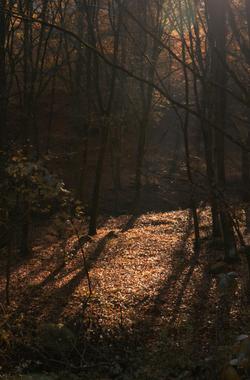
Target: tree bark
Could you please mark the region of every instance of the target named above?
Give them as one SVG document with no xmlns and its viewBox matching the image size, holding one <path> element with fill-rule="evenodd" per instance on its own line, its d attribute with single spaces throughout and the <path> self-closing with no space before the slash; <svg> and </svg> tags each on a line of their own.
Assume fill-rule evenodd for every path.
<svg viewBox="0 0 250 380">
<path fill-rule="evenodd" d="M 6 6 L 6 0 L 2 0 L 0 4 L 0 148 L 2 148 L 4 143 L 4 138 L 6 126 L 6 113 L 7 109 L 6 86 L 6 51 L 5 47 L 6 37 L 6 18 L 4 10 Z"/>
</svg>

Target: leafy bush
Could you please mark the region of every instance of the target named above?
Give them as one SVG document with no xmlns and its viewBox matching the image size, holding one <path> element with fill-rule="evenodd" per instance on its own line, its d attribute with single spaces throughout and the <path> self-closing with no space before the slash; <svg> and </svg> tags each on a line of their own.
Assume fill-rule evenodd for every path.
<svg viewBox="0 0 250 380">
<path fill-rule="evenodd" d="M 70 192 L 66 190 L 63 182 L 58 179 L 55 175 L 51 174 L 42 161 L 36 161 L 26 156 L 22 150 L 18 150 L 15 154 L 5 155 L 4 164 L 3 175 L 4 179 L 1 185 L 1 190 L 3 195 L 2 200 L 2 206 L 7 207 L 9 211 L 18 207 L 27 207 L 32 211 L 39 214 L 49 212 L 52 206 L 61 203 L 62 205 L 66 205 L 70 198 Z"/>
<path fill-rule="evenodd" d="M 41 160 L 37 160 L 30 154 L 25 153 L 25 150 L 20 149 L 14 152 L 12 149 L 9 153 L 0 152 L 0 180 L 1 178 L 0 190 L 2 195 L 0 202 L 0 226 L 3 233 L 1 237 L 3 247 L 8 239 L 12 239 L 14 231 L 21 235 L 18 240 L 20 240 L 24 255 L 28 249 L 27 245 L 29 225 L 32 217 L 37 216 L 47 216 L 56 212 L 60 212 L 61 216 L 61 220 L 65 220 L 69 217 L 78 216 L 82 216 L 83 210 L 80 203 L 75 200 L 70 191 L 65 188 L 65 184 L 55 175 L 50 172 L 46 166 L 46 161 Z"/>
</svg>

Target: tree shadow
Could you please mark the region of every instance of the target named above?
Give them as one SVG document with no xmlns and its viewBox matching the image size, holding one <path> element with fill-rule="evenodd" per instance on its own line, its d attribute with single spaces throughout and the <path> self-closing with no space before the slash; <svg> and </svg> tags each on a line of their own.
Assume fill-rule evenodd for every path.
<svg viewBox="0 0 250 380">
<path fill-rule="evenodd" d="M 58 320 L 65 307 L 66 307 L 69 301 L 70 296 L 74 293 L 76 289 L 80 284 L 80 283 L 86 279 L 87 273 L 82 262 L 82 268 L 71 280 L 61 287 L 57 288 L 52 291 L 50 296 L 58 301 L 56 307 L 53 307 L 51 311 L 47 313 L 46 318 L 50 321 L 53 317 L 53 320 Z M 108 243 L 114 238 L 116 238 L 116 235 L 114 231 L 110 231 L 98 242 L 95 248 L 88 256 L 86 260 L 87 269 L 88 273 L 93 267 L 101 256 L 105 249 Z"/>
<path fill-rule="evenodd" d="M 88 256 L 87 261 L 88 270 L 90 270 L 94 265 L 101 255 L 102 253 L 105 249 L 107 245 L 112 239 L 117 238 L 115 231 L 110 231 L 99 241 L 98 242 L 96 247 L 90 255 Z"/>
<path fill-rule="evenodd" d="M 199 257 L 199 250 L 196 250 L 189 263 L 189 269 L 182 282 L 180 291 L 179 292 L 176 297 L 176 300 L 173 306 L 172 316 L 170 320 L 170 324 L 174 323 L 175 321 L 181 305 L 182 304 L 184 295 L 188 285 L 190 281 L 194 270 L 197 265 L 197 261 Z"/>
<path fill-rule="evenodd" d="M 167 246 L 166 261 L 162 267 L 166 270 L 162 277 L 158 278 L 156 296 L 147 295 L 134 306 L 135 316 L 132 327 L 129 332 L 126 326 L 122 329 L 109 332 L 108 343 L 112 342 L 113 347 L 119 346 L 122 353 L 122 346 L 126 350 L 131 340 L 136 347 L 137 342 L 147 348 L 155 348 L 156 341 L 161 339 L 160 335 L 163 330 L 167 330 L 168 338 L 173 340 L 173 345 L 167 348 L 178 355 L 178 338 L 183 346 L 189 356 L 198 351 L 201 344 L 202 330 L 207 328 L 207 310 L 211 307 L 215 311 L 217 305 L 211 305 L 210 295 L 209 295 L 212 279 L 209 273 L 207 264 L 202 265 L 202 272 L 194 281 L 194 291 L 188 299 L 188 313 L 185 321 L 181 319 L 180 327 L 178 323 L 178 316 L 182 314 L 181 306 L 185 301 L 185 297 L 194 271 L 203 253 L 199 251 L 191 251 L 190 247 L 193 230 L 192 216 L 190 211 L 187 218 L 183 219 L 183 230 L 175 231 L 173 226 L 172 236 L 178 235 L 173 245 L 173 249 L 170 253 Z M 42 321 L 58 322 L 62 317 L 66 306 L 70 308 L 71 298 L 81 284 L 86 287 L 86 273 L 83 266 L 80 262 L 81 250 L 78 251 L 79 258 L 75 271 L 63 273 L 62 278 L 72 274 L 69 280 L 65 280 L 60 287 L 56 286 L 55 278 L 62 268 L 58 265 L 39 285 L 34 291 L 26 295 L 20 302 L 20 306 L 16 313 L 16 317 L 22 312 L 32 316 L 35 323 L 42 314 Z M 87 269 L 91 270 L 102 256 L 109 242 L 118 236 L 114 231 L 110 231 L 92 246 L 88 247 L 87 255 Z M 155 227 L 169 223 L 154 217 L 149 223 L 146 217 L 138 227 L 143 228 L 148 225 Z M 124 233 L 135 226 L 138 216 L 131 216 L 125 225 L 119 230 Z M 212 343 L 214 336 L 214 332 L 218 323 L 216 317 L 210 322 L 208 345 Z M 181 333 L 178 333 L 178 326 L 182 329 L 191 328 L 192 329 L 189 342 L 182 341 Z M 81 299 L 79 295 L 77 301 L 80 312 L 70 315 L 68 320 L 73 322 L 77 318 L 83 320 L 80 308 Z M 149 232 L 153 235 L 158 233 L 160 229 L 154 228 Z M 229 317 L 230 309 L 228 308 L 225 313 L 224 322 Z M 164 323 L 159 319 L 167 314 Z M 171 303 L 168 304 L 168 297 L 172 297 Z M 160 254 L 160 258 L 164 260 L 164 255 Z M 190 340 L 194 343 L 189 348 Z M 158 331 L 153 329 L 159 325 Z M 177 221 L 182 216 L 177 215 Z M 46 287 L 51 284 L 50 290 Z M 30 295 L 35 299 L 29 299 Z M 95 316 L 93 311 L 93 320 Z M 90 309 L 90 317 L 92 316 Z M 94 344 L 98 344 L 97 340 Z"/>
<path fill-rule="evenodd" d="M 202 346 L 205 346 L 202 341 L 204 336 L 206 340 L 207 338 L 206 330 L 208 325 L 208 315 L 211 315 L 211 311 L 214 309 L 214 305 L 211 303 L 210 296 L 210 292 L 212 284 L 212 277 L 209 273 L 209 265 L 207 262 L 202 269 L 202 275 L 200 279 L 196 285 L 195 291 L 191 300 L 190 311 L 190 319 L 186 322 L 193 326 L 192 345 L 192 350 L 194 353 L 200 351 Z M 209 337 L 213 338 L 214 335 L 213 330 L 213 321 L 209 320 Z"/>
<path fill-rule="evenodd" d="M 54 281 L 56 276 L 60 273 L 65 266 L 65 262 L 62 262 L 41 282 L 35 285 L 34 284 L 34 289 L 36 289 L 44 287 L 48 285 L 49 283 Z"/>
<path fill-rule="evenodd" d="M 207 260 L 207 252 L 204 250 L 199 252 L 195 252 L 187 263 L 178 265 L 158 293 L 152 308 L 148 309 L 148 315 L 152 317 L 143 326 L 143 320 L 138 321 L 137 327 L 140 332 L 140 343 L 143 337 L 143 344 L 145 352 L 149 350 L 153 352 L 156 362 L 159 362 L 159 358 L 164 357 L 166 364 L 162 363 L 168 370 L 170 365 L 177 366 L 173 371 L 178 371 L 186 365 L 193 379 L 206 379 L 217 378 L 218 372 L 223 362 L 219 362 L 217 357 L 218 349 L 223 346 L 229 344 L 229 339 L 228 334 L 232 334 L 232 330 L 233 324 L 238 323 L 230 318 L 230 314 L 233 304 L 233 296 L 218 297 L 216 290 L 216 285 L 212 284 L 213 278 L 209 271 L 209 263 Z M 194 291 L 185 306 L 184 311 L 179 310 L 184 301 L 183 298 L 189 282 L 197 264 L 201 266 L 201 274 L 194 281 Z M 169 287 L 173 288 L 181 279 L 181 284 L 175 298 L 175 302 L 171 304 L 170 315 L 166 317 L 167 309 L 166 310 L 167 299 L 170 292 Z M 207 357 L 214 359 L 214 364 L 204 362 Z M 200 254 L 204 255 L 204 261 L 199 264 Z M 147 353 L 144 354 L 142 362 L 147 360 Z M 165 316 L 165 321 L 161 322 L 160 317 Z M 143 334 L 144 328 L 147 328 L 147 334 Z M 179 312 L 181 319 L 177 321 Z M 189 267 L 188 272 L 184 272 Z M 152 344 L 152 335 L 153 336 L 153 347 Z"/>
<path fill-rule="evenodd" d="M 182 241 L 171 254 L 174 264 L 171 272 L 169 276 L 162 280 L 162 284 L 154 298 L 145 297 L 142 301 L 142 303 L 146 301 L 149 305 L 137 321 L 134 327 L 134 340 L 137 336 L 139 340 L 138 344 L 144 347 L 143 352 L 152 351 L 157 354 L 158 347 L 152 347 L 152 340 L 156 340 L 153 345 L 158 344 L 161 340 L 161 333 L 166 329 L 169 341 L 173 342 L 173 347 L 168 346 L 166 350 L 172 350 L 172 357 L 175 351 L 177 356 L 179 355 L 182 348 L 188 355 L 192 352 L 199 352 L 201 344 L 202 334 L 202 329 L 206 328 L 207 318 L 207 309 L 209 304 L 210 290 L 212 278 L 209 272 L 207 260 L 205 265 L 202 264 L 202 272 L 198 279 L 194 279 L 195 290 L 191 297 L 188 296 L 188 303 L 186 312 L 189 317 L 186 321 L 182 323 L 180 328 L 192 330 L 194 335 L 190 334 L 190 338 L 188 342 L 182 341 L 181 333 L 178 332 L 179 328 L 176 322 L 181 307 L 184 301 L 184 297 L 195 269 L 200 263 L 200 256 L 203 251 L 199 250 L 194 250 L 187 260 L 176 261 L 176 255 L 181 252 L 185 252 L 186 246 L 193 232 L 192 216 L 190 212 L 185 232 L 182 237 Z M 169 307 L 168 302 L 169 296 L 173 295 L 173 289 L 178 285 L 174 298 L 174 302 Z M 143 357 L 142 362 L 147 361 L 146 352 Z M 141 302 L 138 302 L 137 308 L 141 307 Z M 190 347 L 191 340 L 195 343 Z M 199 325 L 199 333 L 196 332 Z M 162 316 L 165 322 L 161 321 Z M 213 329 L 211 321 L 211 331 Z M 168 355 L 167 351 L 164 355 Z M 158 225 L 157 220 L 155 225 Z M 209 374 L 208 377 L 203 377 L 209 379 Z M 199 377 L 193 377 L 198 379 Z"/>
<path fill-rule="evenodd" d="M 62 263 L 55 268 L 42 282 L 29 288 L 18 300 L 19 305 L 12 316 L 14 321 L 21 313 L 31 315 L 33 320 L 42 317 L 46 320 L 53 321 L 57 321 L 63 310 L 68 303 L 70 297 L 82 281 L 86 280 L 86 273 L 82 259 L 80 264 L 78 260 L 77 267 L 74 267 L 71 271 L 66 270 L 60 280 L 61 281 L 73 272 L 80 268 L 74 276 L 63 285 L 57 288 L 55 283 L 57 275 L 61 272 L 64 267 L 64 263 Z M 89 249 L 88 256 L 86 262 L 88 271 L 93 267 L 105 249 L 110 240 L 116 237 L 115 231 L 111 231 L 99 240 L 94 250 Z M 51 284 L 50 288 L 46 287 Z"/>
<path fill-rule="evenodd" d="M 131 216 L 121 230 L 122 233 L 124 233 L 128 231 L 133 228 L 136 222 L 140 216 L 140 214 L 135 214 Z"/>
<path fill-rule="evenodd" d="M 197 256 L 196 251 L 194 255 L 189 262 L 189 260 L 184 260 L 177 263 L 178 264 L 174 263 L 172 272 L 168 277 L 163 280 L 163 285 L 161 285 L 155 297 L 151 300 L 151 304 L 143 318 L 144 318 L 146 324 L 148 324 L 147 317 L 150 316 L 150 324 L 153 325 L 154 323 L 154 319 L 157 319 L 161 314 L 169 294 L 172 290 L 172 289 L 179 280 L 183 273 L 186 268 L 190 266 L 190 262 L 193 263 L 191 268 L 193 269 L 195 265 L 195 260 Z M 187 222 L 187 226 L 182 238 L 182 243 L 173 251 L 171 255 L 172 259 L 173 262 L 177 253 L 184 252 L 187 241 L 190 237 L 193 231 L 192 224 L 192 220 L 191 213 L 189 213 L 189 217 Z M 182 292 L 183 295 L 188 282 L 187 280 L 186 283 L 183 287 Z M 139 325 L 144 322 L 141 320 L 137 322 Z M 191 270 L 188 278 L 192 277 L 191 276 L 192 271 Z"/>
</svg>

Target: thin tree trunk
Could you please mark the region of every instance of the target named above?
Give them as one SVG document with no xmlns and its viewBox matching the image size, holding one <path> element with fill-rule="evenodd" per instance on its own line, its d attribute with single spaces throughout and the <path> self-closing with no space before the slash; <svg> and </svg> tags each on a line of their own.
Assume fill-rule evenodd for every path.
<svg viewBox="0 0 250 380">
<path fill-rule="evenodd" d="M 6 18 L 4 10 L 3 10 L 6 6 L 6 0 L 2 0 L 0 4 L 0 147 L 1 149 L 4 143 L 4 137 L 6 126 L 6 119 L 7 103 L 6 94 L 6 61 L 5 63 L 6 55 L 5 47 L 6 37 Z"/>
<path fill-rule="evenodd" d="M 7 305 L 10 305 L 10 291 L 11 273 L 11 268 L 12 250 L 12 240 L 10 235 L 8 238 L 7 256 L 6 263 L 6 282 L 5 289 L 6 301 Z"/>
<path fill-rule="evenodd" d="M 92 205 L 90 217 L 89 230 L 89 235 L 92 236 L 96 234 L 97 232 L 97 221 L 99 209 L 99 202 L 101 185 L 103 174 L 104 165 L 106 152 L 107 148 L 109 131 L 109 120 L 105 120 L 105 122 L 102 128 L 101 145 L 99 153 L 96 171 L 95 183 L 92 198 Z"/>
</svg>

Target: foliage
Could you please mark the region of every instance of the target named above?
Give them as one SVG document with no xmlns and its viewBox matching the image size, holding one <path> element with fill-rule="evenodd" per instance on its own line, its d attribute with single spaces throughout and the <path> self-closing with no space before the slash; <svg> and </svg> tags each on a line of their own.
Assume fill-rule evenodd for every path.
<svg viewBox="0 0 250 380">
<path fill-rule="evenodd" d="M 0 175 L 2 179 L 0 186 L 0 190 L 2 195 L 0 202 L 0 223 L 3 233 L 11 238 L 16 231 L 20 230 L 25 223 L 29 226 L 31 218 L 44 216 L 47 217 L 57 213 L 60 224 L 60 232 L 68 218 L 77 217 L 81 218 L 83 215 L 83 209 L 80 202 L 75 200 L 71 192 L 66 189 L 64 182 L 49 170 L 47 166 L 49 160 L 35 159 L 31 153 L 26 153 L 24 149 L 20 149 L 15 151 L 12 150 L 8 153 L 2 151 L 0 157 L 1 171 Z M 7 237 L 3 244 L 4 246 L 9 237 Z"/>
<path fill-rule="evenodd" d="M 2 159 L 4 168 L 3 173 L 4 179 L 1 185 L 1 190 L 3 195 L 2 200 L 2 206 L 6 207 L 10 210 L 16 210 L 17 207 L 26 207 L 32 212 L 42 214 L 50 212 L 52 208 L 56 208 L 60 204 L 63 206 L 68 206 L 70 201 L 72 201 L 70 192 L 65 187 L 64 183 L 56 176 L 50 173 L 42 160 L 36 160 L 29 157 L 23 150 L 19 150 L 13 154 L 3 154 Z"/>
<path fill-rule="evenodd" d="M 10 210 L 16 209 L 17 206 L 21 207 L 25 205 L 31 211 L 36 214 L 46 214 L 59 207 L 68 207 L 79 206 L 79 202 L 75 204 L 72 195 L 66 188 L 64 182 L 55 175 L 50 172 L 43 160 L 37 160 L 24 153 L 24 150 L 21 149 L 16 152 L 8 154 L 3 152 L 2 151 L 0 159 L 2 170 L 2 174 L 3 180 L 0 186 L 2 194 L 1 203 L 2 207 L 8 208 Z M 80 213 L 80 208 L 78 207 L 75 211 Z"/>
</svg>

